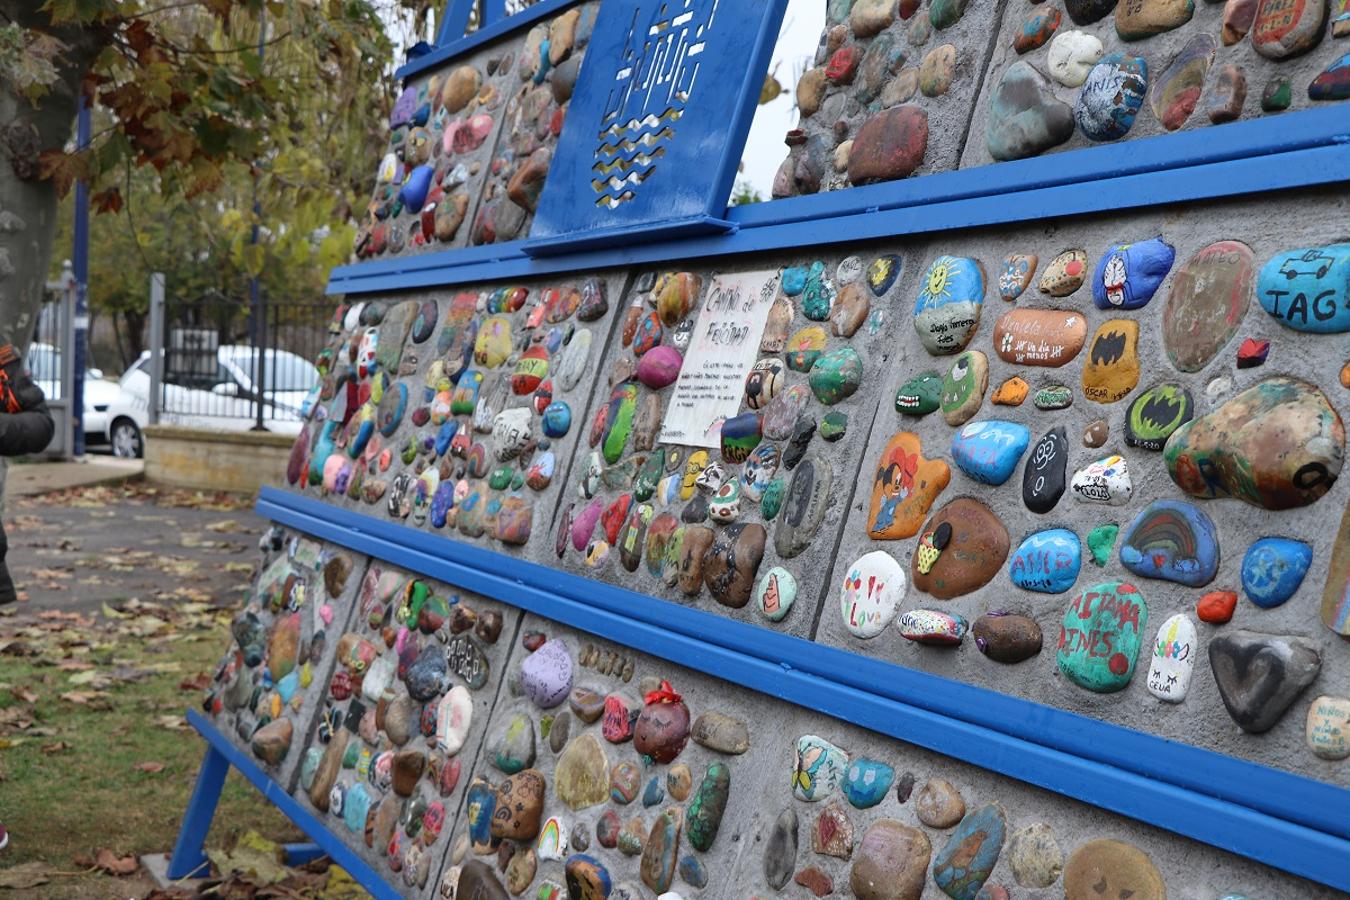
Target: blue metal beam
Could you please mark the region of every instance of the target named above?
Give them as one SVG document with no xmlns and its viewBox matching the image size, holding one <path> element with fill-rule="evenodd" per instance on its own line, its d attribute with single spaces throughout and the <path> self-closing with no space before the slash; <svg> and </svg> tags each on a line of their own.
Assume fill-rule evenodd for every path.
<svg viewBox="0 0 1350 900">
<path fill-rule="evenodd" d="M 477 0 L 473 0 L 462 8 L 458 5 L 449 6 L 438 37 L 438 46 L 428 53 L 406 63 L 395 72 L 395 78 L 403 82 L 420 73 L 438 67 L 453 59 L 503 36 L 527 27 L 540 20 L 578 3 L 583 0 L 542 0 L 519 12 L 509 16 L 499 16 L 497 10 L 503 8 L 503 0 L 495 0 L 497 9 L 483 9 L 479 27 L 472 34 L 464 35 L 468 20 L 468 11 Z M 494 0 L 485 0 L 484 7 L 491 7 Z"/>
<path fill-rule="evenodd" d="M 660 657 L 695 670 L 711 672 L 761 692 L 1239 854 L 1343 890 L 1350 889 L 1350 826 L 1340 812 L 1350 807 L 1350 791 L 1045 706 L 811 642 L 498 554 L 492 551 L 271 488 L 263 488 L 256 507 L 259 514 L 318 537 Z"/>
</svg>

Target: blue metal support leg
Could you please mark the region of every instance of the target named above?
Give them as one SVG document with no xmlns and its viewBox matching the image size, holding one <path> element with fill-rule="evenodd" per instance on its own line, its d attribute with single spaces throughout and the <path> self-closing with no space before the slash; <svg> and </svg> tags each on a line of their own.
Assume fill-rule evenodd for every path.
<svg viewBox="0 0 1350 900">
<path fill-rule="evenodd" d="M 203 845 L 209 830 L 230 765 L 228 759 L 208 742 L 206 750 L 179 832 L 166 873 L 170 879 L 201 876 L 206 873 L 209 863 L 203 851 Z"/>
</svg>

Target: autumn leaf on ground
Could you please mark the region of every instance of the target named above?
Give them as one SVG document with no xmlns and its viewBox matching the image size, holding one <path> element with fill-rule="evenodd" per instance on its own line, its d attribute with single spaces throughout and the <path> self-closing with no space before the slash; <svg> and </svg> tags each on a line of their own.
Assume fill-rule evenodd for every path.
<svg viewBox="0 0 1350 900">
<path fill-rule="evenodd" d="M 97 868 L 111 875 L 120 876 L 130 875 L 138 869 L 139 865 L 136 855 L 119 856 L 109 849 L 102 848 L 97 851 L 94 863 Z"/>
<path fill-rule="evenodd" d="M 111 697 L 111 695 L 104 691 L 71 691 L 59 695 L 59 699 L 77 705 L 85 705 L 108 706 L 105 704 L 98 704 L 94 702 Z"/>
<path fill-rule="evenodd" d="M 25 890 L 48 883 L 52 878 L 68 874 L 55 869 L 40 861 L 34 861 L 0 869 L 0 889 Z"/>
<path fill-rule="evenodd" d="M 50 744 L 44 745 L 41 748 L 44 753 L 53 753 L 62 752 L 73 749 L 73 745 L 65 741 L 58 741 Z"/>
<path fill-rule="evenodd" d="M 11 695 L 23 703 L 34 703 L 39 699 L 39 695 L 32 691 L 21 687 L 12 687 L 10 690 Z"/>
<path fill-rule="evenodd" d="M 160 727 L 168 729 L 172 731 L 186 731 L 191 729 L 182 715 L 160 715 L 155 718 L 155 724 Z"/>
<path fill-rule="evenodd" d="M 165 768 L 165 764 L 161 762 L 141 762 L 132 766 L 133 770 L 153 774 L 161 773 Z"/>
<path fill-rule="evenodd" d="M 232 519 L 227 519 L 206 525 L 206 530 L 217 533 L 234 533 L 242 530 L 238 522 Z"/>
<path fill-rule="evenodd" d="M 203 691 L 211 684 L 211 676 L 207 673 L 200 673 L 192 678 L 180 680 L 179 689 L 185 691 Z"/>
</svg>

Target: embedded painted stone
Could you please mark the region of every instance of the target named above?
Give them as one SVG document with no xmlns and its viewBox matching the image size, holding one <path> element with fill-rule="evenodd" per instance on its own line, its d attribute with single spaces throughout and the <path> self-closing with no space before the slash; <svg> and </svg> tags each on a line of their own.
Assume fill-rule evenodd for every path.
<svg viewBox="0 0 1350 900">
<path fill-rule="evenodd" d="M 719 761 L 709 765 L 706 774 L 689 805 L 686 831 L 690 844 L 697 850 L 706 852 L 710 849 L 717 835 L 727 805 L 730 788 L 730 771 L 726 764 Z"/>
<path fill-rule="evenodd" d="M 1037 391 L 1033 398 L 1033 404 L 1037 409 L 1045 411 L 1053 411 L 1067 408 L 1072 405 L 1073 393 L 1069 387 L 1061 384 L 1052 384 Z"/>
<path fill-rule="evenodd" d="M 1008 568 L 1010 580 L 1024 590 L 1055 594 L 1064 592 L 1072 587 L 1081 569 L 1081 543 L 1073 531 L 1060 528 L 1036 532 L 1028 536 L 1011 555 Z"/>
<path fill-rule="evenodd" d="M 1191 37 L 1172 59 L 1166 68 L 1150 87 L 1149 101 L 1154 114 L 1167 130 L 1174 131 L 1183 125 L 1194 109 L 1203 91 L 1207 73 L 1213 61 L 1218 43 L 1212 35 L 1202 32 Z M 1193 6 L 1193 0 L 1169 0 L 1164 4 L 1175 8 L 1185 5 Z"/>
<path fill-rule="evenodd" d="M 1268 357 L 1271 343 L 1267 340 L 1258 340 L 1251 338 L 1246 338 L 1239 346 L 1236 360 L 1238 369 L 1254 368 L 1263 365 Z"/>
<path fill-rule="evenodd" d="M 962 257 L 940 256 L 930 265 L 923 279 L 914 314 L 914 327 L 926 350 L 932 355 L 949 355 L 963 350 L 978 326 L 984 298 L 984 274 L 978 260 Z"/>
<path fill-rule="evenodd" d="M 650 350 L 641 357 L 636 368 L 636 377 L 646 386 L 654 390 L 660 390 L 675 382 L 679 375 L 683 360 L 679 351 L 668 345 L 661 345 Z"/>
<path fill-rule="evenodd" d="M 1235 610 L 1237 602 L 1237 594 L 1232 591 L 1213 591 L 1203 595 L 1197 602 L 1196 609 L 1198 618 L 1211 624 L 1224 624 L 1230 621 Z"/>
<path fill-rule="evenodd" d="M 1205 498 L 1233 496 L 1271 511 L 1309 505 L 1331 489 L 1340 472 L 1345 456 L 1345 428 L 1339 416 L 1319 388 L 1302 381 L 1283 377 L 1267 379 L 1233 397 L 1213 412 L 1180 426 L 1170 437 L 1164 449 L 1164 459 L 1172 479 L 1189 495 Z"/>
<path fill-rule="evenodd" d="M 616 804 L 625 805 L 632 802 L 637 794 L 641 773 L 636 764 L 629 761 L 621 761 L 610 770 L 610 800 Z"/>
<path fill-rule="evenodd" d="M 844 796 L 853 807 L 860 809 L 872 808 L 883 800 L 891 787 L 895 776 L 894 769 L 885 763 L 864 758 L 856 758 L 849 763 L 842 789 Z"/>
<path fill-rule="evenodd" d="M 1194 0 L 1135 0 L 1115 5 L 1115 25 L 1117 33 L 1122 40 L 1129 41 L 1145 38 L 1179 27 L 1189 22 L 1194 12 Z"/>
<path fill-rule="evenodd" d="M 775 890 L 781 890 L 794 872 L 799 840 L 799 824 L 795 810 L 789 805 L 777 817 L 765 846 L 763 861 L 763 872 L 766 883 Z"/>
<path fill-rule="evenodd" d="M 703 580 L 703 569 L 705 556 L 713 543 L 715 535 L 711 528 L 703 525 L 694 524 L 685 527 L 683 540 L 680 545 L 681 553 L 679 559 L 677 581 L 680 590 L 686 595 L 693 596 L 699 593 Z"/>
<path fill-rule="evenodd" d="M 694 742 L 713 751 L 729 755 L 741 755 L 750 748 L 750 736 L 748 727 L 744 721 L 713 710 L 709 710 L 699 715 L 693 724 L 690 735 Z M 672 795 L 676 791 L 672 787 Z"/>
<path fill-rule="evenodd" d="M 1062 252 L 1052 259 L 1043 271 L 1038 287 L 1041 292 L 1053 297 L 1069 296 L 1080 288 L 1087 276 L 1087 255 L 1082 249 L 1071 249 Z"/>
<path fill-rule="evenodd" d="M 656 893 L 661 894 L 669 889 L 674 879 L 677 862 L 683 817 L 683 811 L 677 807 L 664 810 L 654 824 L 643 849 L 639 868 L 641 880 Z"/>
<path fill-rule="evenodd" d="M 963 352 L 956 358 L 943 379 L 940 403 L 944 418 L 949 425 L 956 426 L 964 424 L 978 411 L 988 384 L 988 360 L 983 352 L 977 350 Z"/>
<path fill-rule="evenodd" d="M 1135 398 L 1130 405 L 1126 417 L 1125 437 L 1127 444 L 1150 450 L 1161 451 L 1171 435 L 1179 427 L 1192 419 L 1194 415 L 1194 402 L 1191 394 L 1183 385 L 1167 382 L 1150 387 Z"/>
<path fill-rule="evenodd" d="M 1233 336 L 1246 314 L 1254 281 L 1254 256 L 1247 245 L 1237 241 L 1218 241 L 1199 250 L 1177 270 L 1163 313 L 1163 343 L 1171 363 L 1183 372 L 1194 372 L 1203 369 Z"/>
<path fill-rule="evenodd" d="M 1089 359 L 1082 372 L 1082 389 L 1085 397 L 1095 402 L 1106 404 L 1117 402 L 1133 390 L 1138 383 L 1140 367 L 1137 351 L 1139 324 L 1136 320 L 1110 319 L 1099 325 L 1089 344 Z"/>
<path fill-rule="evenodd" d="M 874 181 L 889 180 L 907 177 L 923 162 L 928 138 L 928 116 L 924 109 L 911 105 L 900 105 L 875 114 L 866 120 L 859 129 L 853 141 L 848 157 L 847 170 L 849 181 L 856 185 Z"/>
<path fill-rule="evenodd" d="M 775 566 L 762 575 L 755 593 L 756 605 L 762 615 L 771 621 L 780 621 L 788 615 L 795 601 L 797 590 L 796 578 L 783 567 Z"/>
<path fill-rule="evenodd" d="M 1142 308 L 1150 301 L 1171 268 L 1175 255 L 1175 249 L 1158 237 L 1131 244 L 1117 244 L 1108 249 L 1098 262 L 1092 283 L 1093 301 L 1100 310 L 1121 309 L 1128 310 Z"/>
<path fill-rule="evenodd" d="M 1111 693 L 1123 689 L 1132 677 L 1148 616 L 1147 605 L 1143 596 L 1135 586 L 1125 582 L 1106 582 L 1083 590 L 1067 608 L 1062 619 L 1057 648 L 1057 664 L 1061 673 L 1075 684 L 1098 693 Z"/>
<path fill-rule="evenodd" d="M 1263 90 L 1260 103 L 1263 111 L 1270 112 L 1276 112 L 1288 109 L 1292 101 L 1292 88 L 1289 78 L 1273 76 L 1267 82 Z"/>
<path fill-rule="evenodd" d="M 491 749 L 493 765 L 509 775 L 517 773 L 532 766 L 535 758 L 535 733 L 533 720 L 526 714 L 516 714 L 498 736 Z"/>
<path fill-rule="evenodd" d="M 1019 31 L 1014 38 L 1013 49 L 1020 55 L 1039 48 L 1047 42 L 1061 23 L 1061 13 L 1057 8 L 1047 5 L 1034 7 L 1023 21 Z"/>
<path fill-rule="evenodd" d="M 641 357 L 653 349 L 661 345 L 664 334 L 664 329 L 660 317 L 656 311 L 650 311 L 639 320 L 635 334 L 631 342 L 631 348 L 635 356 Z"/>
<path fill-rule="evenodd" d="M 530 654 L 521 664 L 521 684 L 526 694 L 536 706 L 546 709 L 556 707 L 566 699 L 572 688 L 573 662 L 564 642 L 557 640 L 547 642 L 539 649 Z"/>
<path fill-rule="evenodd" d="M 1350 506 L 1346 507 L 1333 547 L 1321 603 L 1321 614 L 1324 625 L 1341 636 L 1350 636 Z"/>
<path fill-rule="evenodd" d="M 723 483 L 716 491 L 708 501 L 707 514 L 714 522 L 727 523 L 734 521 L 739 515 L 740 509 L 740 485 L 738 479 L 732 478 Z"/>
<path fill-rule="evenodd" d="M 977 648 L 990 659 L 1007 664 L 1014 664 L 1038 655 L 1042 647 L 1043 637 L 1041 629 L 1035 620 L 1025 616 L 1007 614 L 996 611 L 977 618 L 972 627 L 972 632 Z"/>
<path fill-rule="evenodd" d="M 867 291 L 860 282 L 853 282 L 843 286 L 838 293 L 829 313 L 832 334 L 844 337 L 852 337 L 866 320 L 870 311 L 870 302 Z"/>
<path fill-rule="evenodd" d="M 760 413 L 750 411 L 727 419 L 722 423 L 720 439 L 722 456 L 726 462 L 735 464 L 744 462 L 759 444 L 762 438 L 761 421 Z M 736 484 L 734 479 L 729 483 Z"/>
<path fill-rule="evenodd" d="M 1288 538 L 1269 537 L 1256 540 L 1248 549 L 1242 562 L 1241 579 L 1244 591 L 1249 599 L 1259 607 L 1267 609 L 1277 607 L 1288 601 L 1299 588 L 1311 564 L 1313 552 L 1311 546 L 1305 542 Z"/>
<path fill-rule="evenodd" d="M 805 458 L 794 471 L 785 499 L 786 509 L 776 528 L 774 543 L 775 549 L 781 558 L 788 559 L 800 554 L 810 543 L 819 528 L 829 504 L 833 478 L 832 467 L 821 457 L 814 455 Z M 761 533 L 764 529 L 756 524 Z"/>
<path fill-rule="evenodd" d="M 1240 118 L 1247 96 L 1247 85 L 1244 70 L 1239 66 L 1229 64 L 1221 67 L 1218 71 L 1206 107 L 1206 113 L 1212 123 L 1217 124 L 1233 121 Z"/>
<path fill-rule="evenodd" d="M 1075 358 L 1081 350 L 1087 335 L 1087 318 L 1075 311 L 1025 308 L 1017 308 L 1007 312 L 997 320 L 993 337 L 994 348 L 1000 359 L 1013 364 L 1052 367 L 1061 366 Z"/>
<path fill-rule="evenodd" d="M 994 803 L 968 813 L 963 817 L 943 848 L 934 856 L 932 871 L 934 881 L 947 895 L 958 900 L 976 900 L 999 858 L 1006 833 L 1006 818 L 1001 808 Z"/>
<path fill-rule="evenodd" d="M 924 890 L 931 853 L 931 845 L 927 836 L 920 830 L 891 819 L 882 818 L 875 821 L 868 827 L 855 853 L 849 877 L 849 887 L 857 900 L 919 900 Z"/>
<path fill-rule="evenodd" d="M 544 776 L 535 769 L 527 769 L 507 777 L 496 789 L 496 800 L 490 824 L 490 831 L 493 838 L 532 841 L 538 834 L 542 815 L 546 782 Z"/>
<path fill-rule="evenodd" d="M 845 806 L 837 800 L 830 803 L 818 814 L 812 829 L 812 850 L 819 855 L 847 859 L 851 856 L 853 849 L 854 831 Z"/>
<path fill-rule="evenodd" d="M 1257 278 L 1257 297 L 1265 311 L 1282 324 L 1298 331 L 1322 334 L 1350 332 L 1350 242 L 1288 251 L 1278 254 L 1263 266 Z"/>
<path fill-rule="evenodd" d="M 844 751 L 819 736 L 808 734 L 800 737 L 796 743 L 795 762 L 792 777 L 793 794 L 797 799 L 809 802 L 817 801 L 833 793 L 844 776 L 848 758 Z"/>
<path fill-rule="evenodd" d="M 1182 702 L 1188 691 L 1198 650 L 1198 641 L 1195 626 L 1185 614 L 1175 614 L 1162 623 L 1156 635 L 1146 685 L 1151 694 L 1161 700 L 1173 703 Z"/>
<path fill-rule="evenodd" d="M 1136 57 L 1117 52 L 1106 55 L 1090 71 L 1074 109 L 1074 118 L 1084 135 L 1094 141 L 1116 140 L 1128 133 L 1144 100 L 1148 84 L 1147 64 L 1143 57 Z"/>
<path fill-rule="evenodd" d="M 808 380 L 811 390 L 819 401 L 826 405 L 836 404 L 853 395 L 862 382 L 863 366 L 861 358 L 853 348 L 847 347 L 821 355 L 811 368 Z"/>
<path fill-rule="evenodd" d="M 786 353 L 786 360 L 789 369 L 800 372 L 811 372 L 816 362 L 821 356 L 827 344 L 828 336 L 824 329 L 819 326 L 812 325 L 800 329 L 789 338 Z"/>
<path fill-rule="evenodd" d="M 766 535 L 764 527 L 757 523 L 735 523 L 718 533 L 711 547 L 707 549 L 702 562 L 703 579 L 714 599 L 730 608 L 742 608 L 747 604 L 752 592 L 759 564 L 762 559 Z"/>
<path fill-rule="evenodd" d="M 893 254 L 879 256 L 869 264 L 866 273 L 867 284 L 875 297 L 880 298 L 884 296 L 899 276 L 903 266 L 901 257 Z"/>
<path fill-rule="evenodd" d="M 1163 879 L 1146 853 L 1131 845 L 1120 841 L 1100 839 L 1085 843 L 1071 855 L 1064 870 L 1063 889 L 1068 900 L 1126 897 L 1136 900 L 1166 900 L 1167 892 Z"/>
<path fill-rule="evenodd" d="M 560 800 L 572 810 L 579 810 L 605 802 L 609 797 L 608 762 L 602 745 L 593 733 L 585 732 L 568 743 L 558 761 L 554 776 L 554 791 Z"/>
<path fill-rule="evenodd" d="M 436 707 L 435 745 L 449 755 L 453 755 L 459 752 L 467 738 L 472 721 L 473 703 L 470 693 L 463 685 L 456 685 L 442 697 Z"/>
<path fill-rule="evenodd" d="M 995 405 L 1020 406 L 1025 400 L 1029 392 L 1029 386 L 1026 381 L 1019 376 L 1014 376 L 1001 383 L 990 398 Z"/>
<path fill-rule="evenodd" d="M 895 407 L 898 412 L 917 417 L 933 412 L 939 408 L 942 388 L 942 376 L 934 371 L 927 371 L 909 380 L 898 389 L 895 399 Z"/>
<path fill-rule="evenodd" d="M 876 540 L 894 540 L 909 537 L 916 533 L 933 502 L 950 481 L 950 469 L 942 460 L 928 460 L 923 457 L 919 437 L 911 432 L 901 432 L 892 436 L 883 449 L 873 480 L 868 520 L 868 535 Z"/>
<path fill-rule="evenodd" d="M 1088 534 L 1087 541 L 1094 563 L 1099 567 L 1105 566 L 1110 557 L 1120 527 L 1114 523 L 1109 523 L 1094 527 Z"/>
<path fill-rule="evenodd" d="M 1073 135 L 1074 123 L 1072 108 L 1055 97 L 1051 84 L 1039 71 L 1025 61 L 1020 60 L 1005 69 L 991 95 L 986 129 L 986 146 L 991 158 L 1001 161 L 1020 159 L 1036 155 L 1068 140 Z"/>
<path fill-rule="evenodd" d="M 742 493 L 753 502 L 758 502 L 778 471 L 781 459 L 781 455 L 776 445 L 762 441 L 746 458 L 740 477 Z"/>
<path fill-rule="evenodd" d="M 570 429 L 572 418 L 570 407 L 565 401 L 555 400 L 548 404 L 543 411 L 541 418 L 541 424 L 545 436 L 556 440 L 566 435 Z"/>
<path fill-rule="evenodd" d="M 916 609 L 902 614 L 897 622 L 897 628 L 904 639 L 918 643 L 937 646 L 954 646 L 960 643 L 969 627 L 966 619 L 961 616 L 936 610 Z"/>
<path fill-rule="evenodd" d="M 1078 87 L 1083 84 L 1092 68 L 1101 58 L 1105 52 L 1101 41 L 1095 36 L 1082 31 L 1070 30 L 1055 35 L 1050 44 L 1046 58 L 1047 73 L 1056 82 L 1067 87 Z"/>
<path fill-rule="evenodd" d="M 1004 257 L 1001 266 L 998 282 L 1000 297 L 1007 302 L 1013 302 L 1027 289 L 1033 277 L 1039 261 L 1035 254 L 1011 254 Z"/>
<path fill-rule="evenodd" d="M 1329 760 L 1341 760 L 1350 756 L 1350 700 L 1323 694 L 1316 698 L 1309 707 L 1305 727 L 1305 739 L 1308 746 L 1317 757 Z"/>
<path fill-rule="evenodd" d="M 619 461 L 624 452 L 632 426 L 638 395 L 637 385 L 632 382 L 623 382 L 613 390 L 605 415 L 605 423 L 602 439 L 602 451 L 605 461 L 612 466 Z"/>
<path fill-rule="evenodd" d="M 1350 52 L 1332 63 L 1309 84 L 1308 91 L 1309 100 L 1317 101 L 1334 101 L 1350 99 Z M 1343 13 L 1341 19 L 1350 23 L 1350 17 Z"/>
<path fill-rule="evenodd" d="M 847 432 L 848 418 L 845 413 L 836 410 L 828 413 L 821 420 L 818 431 L 824 441 L 831 442 L 836 442 L 842 439 Z"/>
<path fill-rule="evenodd" d="M 562 390 L 572 390 L 586 373 L 590 347 L 593 341 L 592 331 L 582 328 L 575 332 L 562 351 L 557 370 L 557 377 Z"/>
<path fill-rule="evenodd" d="M 673 327 L 683 320 L 693 308 L 695 301 L 701 291 L 702 281 L 699 276 L 688 272 L 666 273 L 660 276 L 652 290 L 656 308 L 664 324 Z"/>
<path fill-rule="evenodd" d="M 1070 484 L 1071 491 L 1080 501 L 1119 506 L 1127 503 L 1132 493 L 1132 481 L 1129 474 L 1127 461 L 1122 456 L 1114 455 L 1093 462 L 1075 473 Z"/>
<path fill-rule="evenodd" d="M 603 864 L 594 858 L 583 854 L 577 854 L 568 858 L 564 866 L 565 880 L 569 896 L 575 900 L 604 900 L 609 897 L 613 887 L 611 876 Z"/>
<path fill-rule="evenodd" d="M 921 532 L 928 541 L 942 529 L 951 535 L 933 563 L 925 570 L 921 553 L 916 552 L 912 562 L 911 575 L 915 587 L 941 599 L 950 599 L 970 593 L 988 583 L 1000 569 L 1008 557 L 1011 542 L 1006 528 L 990 508 L 976 499 L 961 497 L 943 506 L 924 526 Z"/>
<path fill-rule="evenodd" d="M 1256 52 L 1269 59 L 1280 60 L 1296 56 L 1309 50 L 1320 41 L 1327 16 L 1328 0 L 1296 0 L 1292 2 L 1277 0 L 1259 0 L 1251 32 L 1251 43 Z"/>
<path fill-rule="evenodd" d="M 746 404 L 752 410 L 760 410 L 766 407 L 777 395 L 786 382 L 785 368 L 783 362 L 773 357 L 757 360 L 747 377 L 745 391 Z"/>
<path fill-rule="evenodd" d="M 1235 722 L 1247 733 L 1258 734 L 1271 730 L 1298 696 L 1317 677 L 1322 659 L 1316 648 L 1302 638 L 1239 630 L 1223 632 L 1209 640 L 1208 649 L 1210 667 L 1225 707 Z"/>
<path fill-rule="evenodd" d="M 883 551 L 873 551 L 859 558 L 849 567 L 840 586 L 840 614 L 845 626 L 856 638 L 869 639 L 881 633 L 895 617 L 906 592 L 906 580 L 903 568 L 891 555 Z"/>
<path fill-rule="evenodd" d="M 1126 531 L 1120 550 L 1121 563 L 1130 571 L 1143 577 L 1156 578 L 1198 588 L 1208 584 L 1216 575 L 1219 562 L 1219 548 L 1217 532 L 1213 523 L 1207 515 L 1193 505 L 1183 501 L 1159 500 L 1151 503 L 1139 513 Z"/>
<path fill-rule="evenodd" d="M 999 420 L 983 420 L 965 425 L 954 434 L 951 447 L 953 462 L 969 477 L 982 484 L 999 485 L 1007 481 L 1015 470 L 1030 441 L 1030 431 L 1022 424 Z"/>
</svg>

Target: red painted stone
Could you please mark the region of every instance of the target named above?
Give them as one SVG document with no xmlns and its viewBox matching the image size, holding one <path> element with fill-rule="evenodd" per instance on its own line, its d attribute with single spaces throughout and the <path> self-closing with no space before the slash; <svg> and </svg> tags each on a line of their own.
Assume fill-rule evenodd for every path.
<svg viewBox="0 0 1350 900">
<path fill-rule="evenodd" d="M 848 164 L 848 175 L 851 183 L 860 184 L 872 181 L 899 179 L 908 176 L 923 162 L 928 136 L 928 120 L 926 111 L 914 105 L 901 105 L 881 112 L 868 119 L 860 128 L 850 150 Z"/>
<path fill-rule="evenodd" d="M 1229 622 L 1233 615 L 1237 602 L 1237 594 L 1232 591 L 1213 591 L 1202 596 L 1197 604 L 1197 616 L 1203 621 L 1217 625 Z"/>
<path fill-rule="evenodd" d="M 855 44 L 839 49 L 832 54 L 826 66 L 826 77 L 831 81 L 837 84 L 848 84 L 853 81 L 862 55 L 860 50 Z"/>
</svg>

